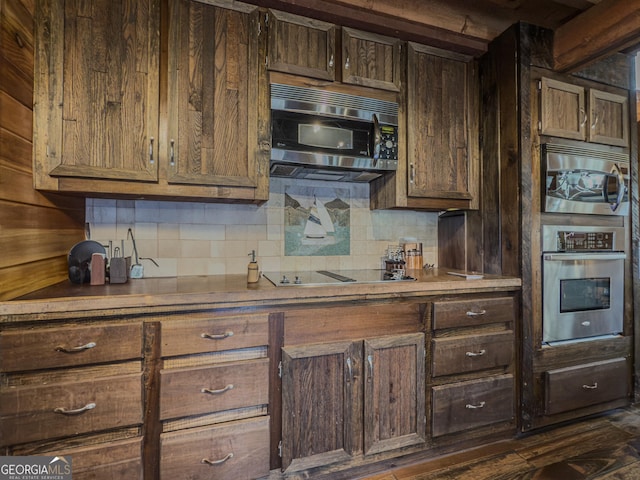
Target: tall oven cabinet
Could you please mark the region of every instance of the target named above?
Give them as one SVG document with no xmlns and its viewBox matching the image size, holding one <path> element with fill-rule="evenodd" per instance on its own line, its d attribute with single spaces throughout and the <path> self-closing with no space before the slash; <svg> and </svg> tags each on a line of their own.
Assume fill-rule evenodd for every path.
<svg viewBox="0 0 640 480">
<path fill-rule="evenodd" d="M 629 126 L 636 116 L 632 57 L 620 53 L 571 74 L 553 71 L 553 35 L 549 30 L 522 23 L 513 26 L 494 40 L 480 62 L 481 93 L 483 117 L 481 121 L 483 165 L 481 195 L 484 199 L 480 212 L 466 212 L 467 235 L 483 238 L 483 267 L 485 271 L 522 277 L 522 320 L 517 332 L 520 344 L 519 379 L 520 430 L 528 431 L 627 405 L 633 400 L 633 357 L 636 343 L 634 333 L 639 318 L 633 309 L 633 298 L 637 296 L 638 273 L 632 257 L 637 250 L 638 224 L 634 205 L 638 205 L 637 159 L 637 131 Z M 559 295 L 558 288 L 545 290 L 545 283 L 550 280 L 543 270 L 543 231 L 551 227 L 567 232 L 580 231 L 580 225 L 588 230 L 598 227 L 605 231 L 618 231 L 623 238 L 622 256 L 623 282 L 615 288 L 622 299 L 621 326 L 590 336 L 580 334 L 582 326 L 562 341 L 545 338 L 544 305 L 552 295 Z M 549 181 L 572 181 L 565 191 L 595 189 L 595 178 L 579 174 L 588 167 L 577 165 L 561 177 L 549 178 L 544 167 L 544 153 L 546 144 L 553 144 L 581 159 L 583 151 L 595 151 L 607 158 L 625 158 L 629 166 L 628 193 L 632 213 L 621 215 L 606 211 L 570 213 L 550 209 L 544 201 Z M 611 177 L 616 185 L 620 185 L 621 173 Z M 598 308 L 608 309 L 606 298 Z M 609 296 L 608 286 L 599 293 Z"/>
</svg>

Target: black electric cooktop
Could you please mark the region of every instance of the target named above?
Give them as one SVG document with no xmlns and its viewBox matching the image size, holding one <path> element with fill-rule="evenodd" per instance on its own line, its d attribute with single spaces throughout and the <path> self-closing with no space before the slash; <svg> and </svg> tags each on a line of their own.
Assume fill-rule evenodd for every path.
<svg viewBox="0 0 640 480">
<path fill-rule="evenodd" d="M 309 271 L 293 271 L 271 272 L 264 272 L 262 275 L 277 287 L 300 286 L 309 286 L 336 285 L 354 283 L 376 283 L 392 281 L 415 281 L 415 278 L 407 275 L 401 271 L 388 272 L 382 269 L 363 269 L 359 270 L 337 270 L 329 271 L 325 270 Z"/>
</svg>

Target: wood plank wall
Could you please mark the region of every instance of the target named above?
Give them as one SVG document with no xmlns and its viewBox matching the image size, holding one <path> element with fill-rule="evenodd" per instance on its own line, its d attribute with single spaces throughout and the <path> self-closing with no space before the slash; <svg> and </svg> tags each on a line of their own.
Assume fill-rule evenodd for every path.
<svg viewBox="0 0 640 480">
<path fill-rule="evenodd" d="M 0 0 L 0 301 L 9 300 L 67 279 L 67 253 L 75 243 L 84 239 L 84 199 L 42 194 L 32 188 L 32 143 L 33 127 L 32 116 L 34 69 L 34 14 L 37 0 Z"/>
</svg>

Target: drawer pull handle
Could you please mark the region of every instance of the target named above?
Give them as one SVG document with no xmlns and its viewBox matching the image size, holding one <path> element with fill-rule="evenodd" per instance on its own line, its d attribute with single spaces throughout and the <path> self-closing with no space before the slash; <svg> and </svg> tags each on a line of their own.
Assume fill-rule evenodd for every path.
<svg viewBox="0 0 640 480">
<path fill-rule="evenodd" d="M 482 400 L 479 404 L 475 405 L 471 404 L 467 404 L 465 407 L 465 408 L 470 409 L 479 409 L 484 407 L 486 403 L 483 401 Z"/>
<path fill-rule="evenodd" d="M 63 407 L 59 407 L 54 409 L 54 412 L 66 415 L 75 415 L 86 412 L 87 411 L 96 408 L 96 404 L 94 403 L 89 403 L 84 406 L 80 408 L 74 409 L 68 409 Z"/>
<path fill-rule="evenodd" d="M 487 350 L 483 349 L 478 352 L 466 352 L 466 356 L 469 357 L 475 357 L 482 356 L 487 352 L 485 351 Z"/>
<path fill-rule="evenodd" d="M 235 385 L 231 384 L 227 384 L 224 388 L 220 389 L 211 389 L 203 388 L 201 389 L 201 393 L 214 394 L 221 394 L 233 389 Z"/>
<path fill-rule="evenodd" d="M 476 312 L 477 311 L 468 311 L 467 310 L 466 315 L 472 317 L 485 315 L 486 314 L 486 310 L 484 309 L 481 310 Z"/>
<path fill-rule="evenodd" d="M 596 382 L 592 385 L 586 385 L 586 384 L 581 387 L 584 389 L 593 390 L 598 388 L 598 383 Z"/>
<path fill-rule="evenodd" d="M 75 347 L 70 347 L 58 346 L 54 349 L 57 351 L 67 353 L 75 353 L 86 350 L 96 347 L 97 344 L 94 342 L 89 342 L 87 344 Z"/>
<path fill-rule="evenodd" d="M 204 458 L 201 461 L 201 463 L 211 465 L 213 466 L 222 464 L 227 461 L 231 459 L 235 455 L 232 453 L 228 453 L 224 458 L 217 460 L 211 460 Z"/>
<path fill-rule="evenodd" d="M 201 336 L 202 338 L 214 340 L 221 340 L 225 339 L 234 335 L 233 331 L 228 331 L 222 334 L 216 334 L 202 333 Z"/>
</svg>

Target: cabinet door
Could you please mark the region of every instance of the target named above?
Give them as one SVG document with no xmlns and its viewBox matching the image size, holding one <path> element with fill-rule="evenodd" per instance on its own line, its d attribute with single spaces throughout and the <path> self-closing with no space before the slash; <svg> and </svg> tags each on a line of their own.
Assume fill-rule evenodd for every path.
<svg viewBox="0 0 640 480">
<path fill-rule="evenodd" d="M 400 91 L 401 46 L 402 42 L 397 39 L 343 27 L 342 32 L 342 81 L 346 83 L 394 91 Z"/>
<path fill-rule="evenodd" d="M 181 0 L 170 2 L 168 95 L 167 179 L 170 183 L 246 187 L 258 187 L 261 176 L 268 176 L 268 172 L 258 172 L 258 121 L 259 89 L 258 42 L 261 37 L 258 10 L 252 6 L 241 4 L 242 11 L 221 8 L 195 1 Z"/>
<path fill-rule="evenodd" d="M 628 98 L 624 96 L 598 90 L 592 89 L 589 92 L 589 115 L 590 119 L 589 132 L 589 141 L 626 147 L 628 146 L 629 138 L 629 125 Z"/>
<path fill-rule="evenodd" d="M 362 342 L 337 342 L 326 344 L 317 344 L 282 348 L 282 394 L 283 398 L 282 427 L 282 468 L 289 471 L 300 470 L 348 460 L 362 449 L 362 387 L 361 372 Z"/>
<path fill-rule="evenodd" d="M 268 24 L 269 34 L 269 51 L 268 55 L 269 69 L 282 72 L 333 81 L 335 77 L 335 53 L 336 27 L 332 24 L 287 13 L 271 10 L 269 16 Z"/>
<path fill-rule="evenodd" d="M 426 425 L 425 408 L 425 347 L 423 334 L 407 334 L 364 340 L 364 454 L 371 454 L 425 442 Z"/>
<path fill-rule="evenodd" d="M 126 0 L 115 2 L 95 0 L 79 2 L 67 0 L 39 2 L 36 25 L 38 42 L 37 46 L 34 130 L 34 180 L 36 188 L 56 188 L 57 181 L 50 177 L 85 177 L 123 180 L 156 181 L 158 177 L 157 155 L 159 91 L 159 46 L 160 2 L 156 0 L 145 2 Z"/>
<path fill-rule="evenodd" d="M 409 44 L 407 118 L 412 120 L 407 125 L 408 148 L 407 155 L 409 165 L 407 192 L 408 196 L 458 200 L 470 200 L 468 140 L 468 106 L 471 92 L 468 83 L 469 63 L 463 59 L 443 57 L 434 49 L 415 44 Z"/>
<path fill-rule="evenodd" d="M 585 108 L 585 88 L 547 78 L 542 78 L 539 85 L 540 91 L 540 134 L 580 140 L 585 140 L 586 132 L 587 114 Z"/>
</svg>

